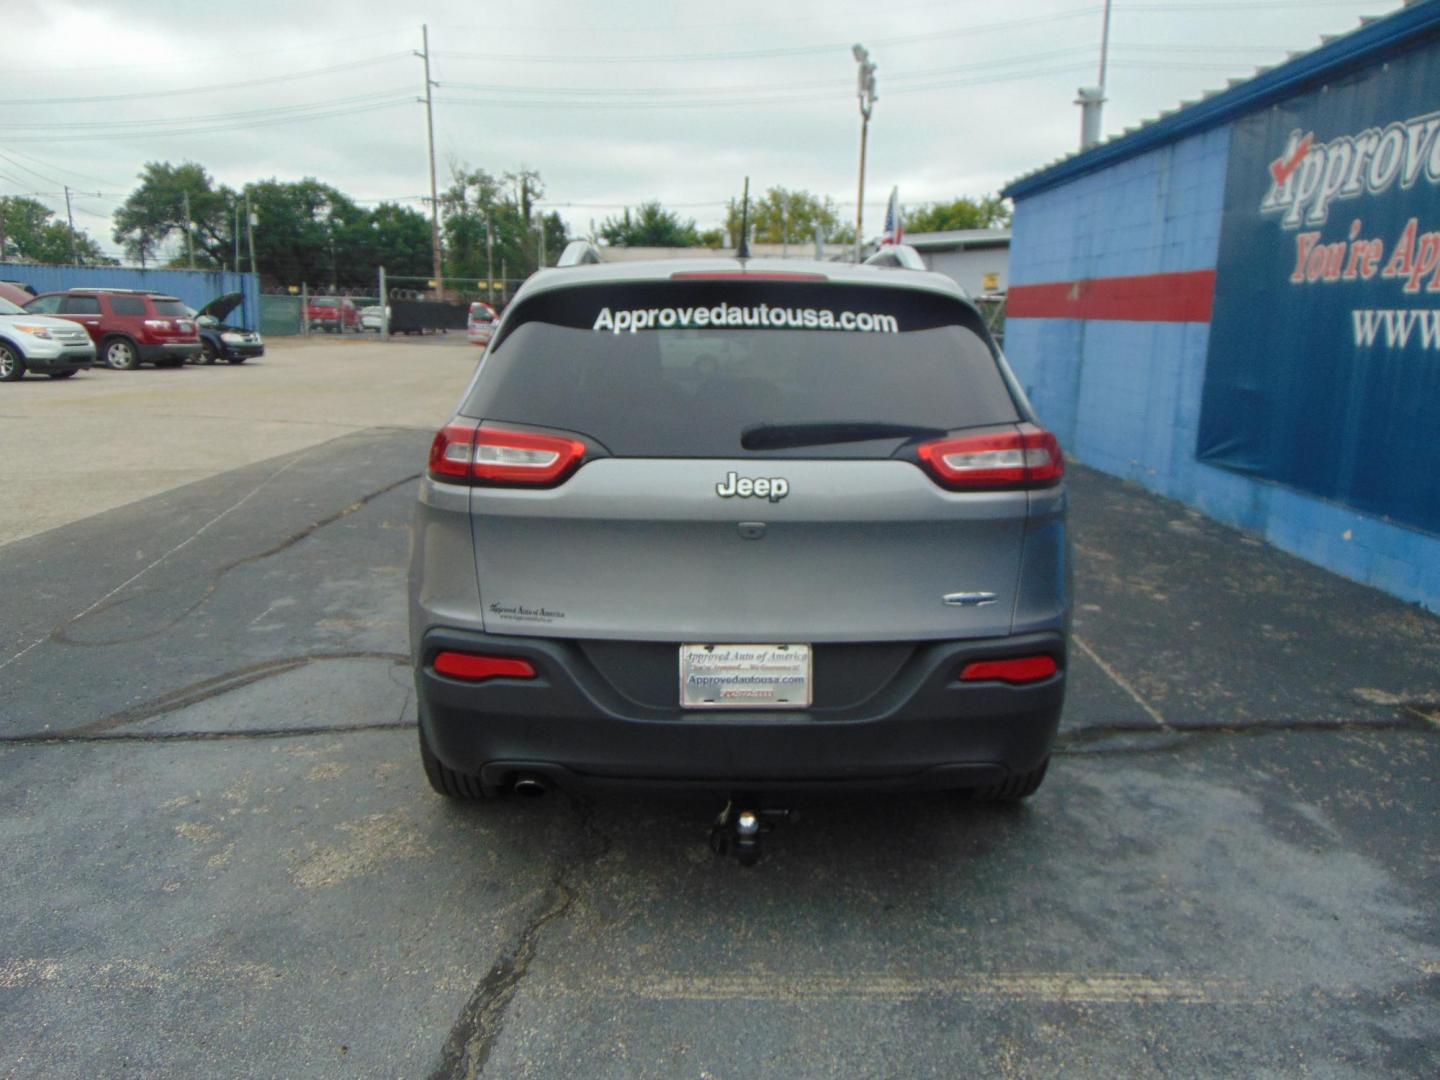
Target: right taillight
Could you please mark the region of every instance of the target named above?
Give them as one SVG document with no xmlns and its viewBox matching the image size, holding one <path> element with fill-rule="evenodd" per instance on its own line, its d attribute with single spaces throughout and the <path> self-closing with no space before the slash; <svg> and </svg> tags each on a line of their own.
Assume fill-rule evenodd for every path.
<svg viewBox="0 0 1440 1080">
<path fill-rule="evenodd" d="M 923 444 L 916 449 L 921 463 L 938 483 L 951 490 L 981 490 L 1037 488 L 1051 486 L 1059 482 L 1065 472 L 1063 456 L 1055 436 L 1034 424 L 1020 424 L 1015 431 L 944 439 Z"/>
<path fill-rule="evenodd" d="M 577 439 L 481 426 L 475 422 L 456 419 L 441 429 L 432 443 L 429 460 L 429 472 L 433 478 L 454 483 L 477 485 L 547 487 L 561 483 L 583 463 L 587 451 L 585 443 Z"/>
<path fill-rule="evenodd" d="M 1053 657 L 1046 655 L 979 661 L 967 664 L 960 673 L 960 680 L 966 682 L 997 681 L 1013 684 L 1023 684 L 1042 681 L 1056 674 L 1059 668 Z"/>
</svg>

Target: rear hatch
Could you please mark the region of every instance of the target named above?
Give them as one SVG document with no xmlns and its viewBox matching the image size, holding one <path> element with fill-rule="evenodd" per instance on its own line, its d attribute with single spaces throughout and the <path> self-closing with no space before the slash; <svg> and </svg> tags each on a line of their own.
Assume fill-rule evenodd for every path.
<svg viewBox="0 0 1440 1080">
<path fill-rule="evenodd" d="M 156 317 L 144 319 L 145 337 L 158 342 L 193 343 L 198 342 L 198 330 L 195 318 L 188 306 L 177 298 L 153 296 L 151 300 Z"/>
<path fill-rule="evenodd" d="M 978 315 L 958 298 L 911 288 L 736 276 L 723 280 L 677 280 L 575 287 L 536 294 L 509 314 L 456 419 L 479 432 L 499 478 L 471 488 L 471 516 L 486 630 L 503 634 L 661 642 L 894 642 L 998 636 L 1010 632 L 1027 509 L 1025 485 L 998 483 L 957 491 L 925 464 L 924 451 L 956 438 L 1014 438 L 1024 425 Z M 579 463 L 562 461 L 559 477 L 530 467 L 568 443 Z"/>
</svg>

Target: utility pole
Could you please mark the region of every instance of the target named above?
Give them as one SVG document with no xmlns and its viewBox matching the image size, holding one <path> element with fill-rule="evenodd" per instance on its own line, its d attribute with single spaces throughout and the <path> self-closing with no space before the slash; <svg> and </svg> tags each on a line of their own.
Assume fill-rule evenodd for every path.
<svg viewBox="0 0 1440 1080">
<path fill-rule="evenodd" d="M 877 99 L 875 73 L 878 66 L 869 61 L 869 53 L 860 43 L 853 45 L 852 53 L 858 65 L 857 93 L 862 123 L 860 146 L 859 177 L 854 261 L 860 264 L 863 244 L 863 210 L 868 123 L 872 114 L 874 103 Z"/>
<path fill-rule="evenodd" d="M 185 221 L 185 231 L 188 269 L 193 271 L 195 267 L 193 247 L 193 229 L 188 191 L 182 192 Z"/>
<path fill-rule="evenodd" d="M 538 237 L 538 261 L 537 270 L 544 270 L 546 262 L 546 244 L 544 216 L 542 212 L 537 221 Z"/>
<path fill-rule="evenodd" d="M 782 260 L 788 258 L 788 212 L 789 198 L 788 193 L 782 193 L 780 200 L 782 223 L 782 238 L 781 242 L 782 250 L 781 256 Z"/>
<path fill-rule="evenodd" d="M 245 217 L 250 265 L 250 273 L 258 274 L 256 263 L 254 232 L 254 227 L 256 223 L 256 216 L 251 208 L 249 191 L 247 187 L 245 195 Z"/>
<path fill-rule="evenodd" d="M 240 216 L 241 212 L 238 198 L 235 204 L 233 237 L 234 247 L 234 269 L 237 275 L 241 273 L 241 263 Z"/>
<path fill-rule="evenodd" d="M 379 340 L 389 342 L 389 313 L 387 279 L 386 271 L 383 265 L 379 267 L 379 298 L 381 314 L 381 322 L 379 334 Z"/>
<path fill-rule="evenodd" d="M 493 306 L 494 299 L 493 258 L 494 251 L 493 242 L 493 233 L 490 215 L 486 214 L 486 244 L 487 266 L 487 301 Z"/>
<path fill-rule="evenodd" d="M 67 217 L 71 258 L 74 265 L 79 265 L 73 216 L 71 205 L 71 190 L 65 185 L 64 189 L 67 211 Z"/>
<path fill-rule="evenodd" d="M 423 51 L 417 54 L 424 61 L 425 95 L 432 219 L 432 262 L 437 300 L 442 286 L 442 265 L 440 235 L 438 215 L 438 199 L 433 124 L 433 88 L 436 84 L 431 80 L 430 57 L 428 42 L 428 24 L 422 24 L 422 35 Z"/>
<path fill-rule="evenodd" d="M 255 302 L 259 305 L 259 292 L 261 288 L 260 273 L 255 264 L 255 213 L 251 208 L 251 189 L 245 188 L 245 232 L 249 239 L 249 248 L 251 248 L 251 274 L 255 275 Z M 256 306 L 255 311 L 255 328 L 261 324 L 261 313 Z M 240 295 L 245 291 L 245 282 L 240 281 Z M 238 265 L 235 270 L 239 271 Z"/>
</svg>

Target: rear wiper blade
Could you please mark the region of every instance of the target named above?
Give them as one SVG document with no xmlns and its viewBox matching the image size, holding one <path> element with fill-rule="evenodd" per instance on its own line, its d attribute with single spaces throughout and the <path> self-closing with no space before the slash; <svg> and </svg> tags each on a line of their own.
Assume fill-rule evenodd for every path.
<svg viewBox="0 0 1440 1080">
<path fill-rule="evenodd" d="M 745 429 L 741 434 L 741 447 L 747 450 L 768 450 L 894 438 L 937 438 L 947 434 L 946 430 L 921 426 L 881 422 L 855 421 L 822 421 L 790 424 L 758 424 Z"/>
</svg>

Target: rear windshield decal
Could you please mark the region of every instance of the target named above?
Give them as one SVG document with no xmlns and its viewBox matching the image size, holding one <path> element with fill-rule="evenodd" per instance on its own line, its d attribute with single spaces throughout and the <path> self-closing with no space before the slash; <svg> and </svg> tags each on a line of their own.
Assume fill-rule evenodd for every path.
<svg viewBox="0 0 1440 1080">
<path fill-rule="evenodd" d="M 614 334 L 654 329 L 728 327 L 849 331 L 868 333 L 899 333 L 899 324 L 895 315 L 810 308 L 771 306 L 763 303 L 755 306 L 739 306 L 724 303 L 714 306 L 638 308 L 613 311 L 608 307 L 601 308 L 591 328 L 596 332 L 609 331 Z"/>
</svg>

